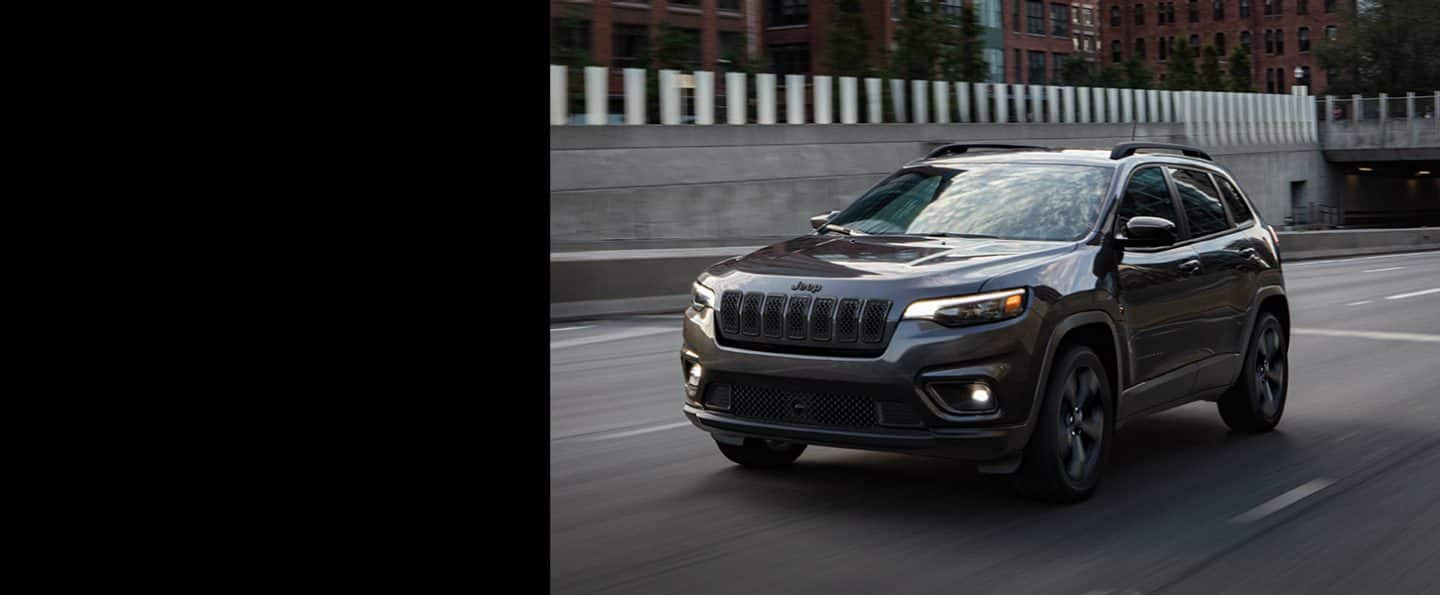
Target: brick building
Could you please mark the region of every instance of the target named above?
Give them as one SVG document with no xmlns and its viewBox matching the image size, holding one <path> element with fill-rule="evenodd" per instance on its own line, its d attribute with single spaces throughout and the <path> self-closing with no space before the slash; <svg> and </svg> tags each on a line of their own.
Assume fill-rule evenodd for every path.
<svg viewBox="0 0 1440 595">
<path fill-rule="evenodd" d="M 689 45 L 694 50 L 686 61 L 685 67 L 700 70 L 725 70 L 722 60 L 733 54 L 756 55 L 756 31 L 761 0 L 550 0 L 551 36 L 561 36 L 571 45 L 587 49 L 590 60 L 599 65 L 616 68 L 641 67 L 636 58 L 655 47 L 658 28 L 663 24 L 691 38 Z M 573 30 L 565 30 L 566 17 L 573 17 L 579 25 Z M 751 47 L 746 47 L 747 36 Z"/>
<path fill-rule="evenodd" d="M 1312 94 L 1323 93 L 1328 79 L 1313 52 L 1322 37 L 1335 35 L 1341 26 L 1340 11 L 1343 6 L 1353 9 L 1355 0 L 1101 0 L 1104 17 L 1102 32 L 1107 62 L 1120 63 L 1136 55 L 1157 77 L 1157 84 L 1163 80 L 1171 48 L 1182 39 L 1196 49 L 1214 45 L 1222 53 L 1222 69 L 1228 68 L 1228 56 L 1236 44 L 1249 46 L 1251 56 L 1251 79 L 1257 91 L 1285 93 L 1298 83 L 1310 86 Z M 1297 82 L 1295 70 L 1298 66 L 1302 73 Z"/>
<path fill-rule="evenodd" d="M 1098 61 L 1103 42 L 1096 2 L 1053 2 L 1042 0 L 1006 0 L 1004 35 L 1004 47 L 1008 60 L 1004 81 L 1012 83 L 1039 84 L 1052 84 L 1061 81 L 1061 66 L 1066 57 L 1077 56 L 1091 62 Z"/>
</svg>

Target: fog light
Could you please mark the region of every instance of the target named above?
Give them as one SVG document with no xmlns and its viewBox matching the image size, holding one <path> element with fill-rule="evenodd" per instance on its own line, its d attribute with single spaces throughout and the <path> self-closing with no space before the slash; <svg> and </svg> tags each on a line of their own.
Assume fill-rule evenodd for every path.
<svg viewBox="0 0 1440 595">
<path fill-rule="evenodd" d="M 952 413 L 969 414 L 989 412 L 997 408 L 990 388 L 985 382 L 957 382 L 935 383 L 930 384 L 926 387 L 939 404 L 945 409 Z"/>
<path fill-rule="evenodd" d="M 698 387 L 703 372 L 702 367 L 698 362 L 691 365 L 687 378 L 687 384 L 693 387 Z"/>
</svg>

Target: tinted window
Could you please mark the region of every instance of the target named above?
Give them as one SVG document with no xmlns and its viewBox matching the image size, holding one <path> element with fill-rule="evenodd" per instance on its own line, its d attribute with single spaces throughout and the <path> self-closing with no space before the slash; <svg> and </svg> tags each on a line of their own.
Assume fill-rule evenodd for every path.
<svg viewBox="0 0 1440 595">
<path fill-rule="evenodd" d="M 1138 170 L 1131 178 L 1117 213 L 1118 219 L 1118 229 L 1123 229 L 1130 218 L 1138 216 L 1160 217 L 1178 223 L 1173 201 L 1161 170 L 1155 166 Z"/>
<path fill-rule="evenodd" d="M 1080 239 L 1093 227 L 1113 170 L 1105 167 L 1049 165 L 972 164 L 959 168 L 927 167 L 908 170 L 885 180 L 839 214 L 832 222 L 864 233 L 921 235 L 936 234 L 958 234 L 991 236 L 996 238 L 1058 241 Z"/>
<path fill-rule="evenodd" d="M 1238 190 L 1228 179 L 1218 175 L 1213 177 L 1220 183 L 1223 198 L 1230 211 L 1231 215 L 1237 224 L 1242 224 L 1252 220 L 1252 214 L 1245 202 L 1241 197 Z"/>
<path fill-rule="evenodd" d="M 1191 237 L 1203 236 L 1225 230 L 1229 225 L 1219 194 L 1207 174 L 1190 170 L 1174 168 L 1168 168 L 1173 179 L 1186 216 Z"/>
</svg>

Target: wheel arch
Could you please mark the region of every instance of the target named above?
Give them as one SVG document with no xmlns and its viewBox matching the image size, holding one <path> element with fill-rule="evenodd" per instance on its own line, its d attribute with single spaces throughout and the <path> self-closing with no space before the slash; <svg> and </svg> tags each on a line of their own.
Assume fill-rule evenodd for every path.
<svg viewBox="0 0 1440 595">
<path fill-rule="evenodd" d="M 1123 383 L 1121 378 L 1125 372 L 1119 335 L 1115 323 L 1108 313 L 1098 310 L 1076 312 L 1057 323 L 1050 335 L 1035 386 L 1030 414 L 1025 427 L 1030 435 L 1026 437 L 1027 444 L 1033 432 L 1044 397 L 1055 360 L 1064 348 L 1078 344 L 1090 347 L 1101 359 L 1112 386 L 1108 398 L 1111 411 L 1118 414 L 1118 401 Z"/>
</svg>

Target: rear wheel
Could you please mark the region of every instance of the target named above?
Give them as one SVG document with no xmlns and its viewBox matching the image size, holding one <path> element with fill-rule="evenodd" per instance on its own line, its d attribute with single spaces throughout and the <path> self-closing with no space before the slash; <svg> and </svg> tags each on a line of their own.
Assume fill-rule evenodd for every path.
<svg viewBox="0 0 1440 595">
<path fill-rule="evenodd" d="M 1096 489 L 1108 452 L 1112 433 L 1111 386 L 1100 358 L 1088 347 L 1076 346 L 1065 351 L 1057 361 L 1047 385 L 1046 396 L 1016 479 L 1016 486 L 1027 496 L 1052 502 L 1069 503 L 1088 499 Z"/>
<path fill-rule="evenodd" d="M 755 468 L 775 468 L 791 465 L 806 449 L 806 444 L 753 438 L 747 438 L 742 445 L 734 445 L 716 441 L 717 446 L 728 459 L 743 466 Z"/>
<path fill-rule="evenodd" d="M 1254 330 L 1241 374 L 1232 388 L 1218 400 L 1218 408 L 1222 418 L 1229 427 L 1235 431 L 1251 433 L 1269 432 L 1278 424 L 1283 413 L 1288 389 L 1288 347 L 1283 328 L 1275 315 L 1262 312 Z"/>
</svg>

